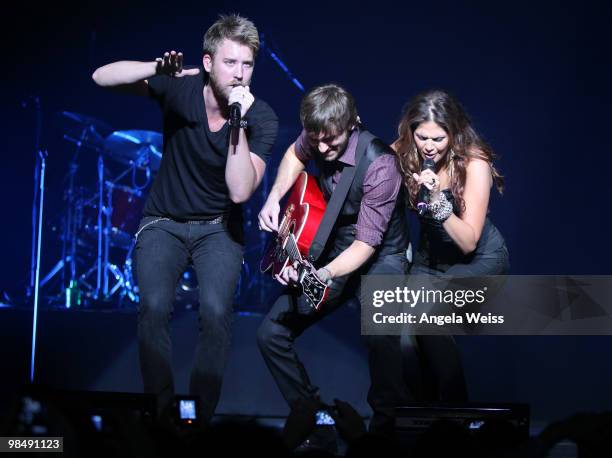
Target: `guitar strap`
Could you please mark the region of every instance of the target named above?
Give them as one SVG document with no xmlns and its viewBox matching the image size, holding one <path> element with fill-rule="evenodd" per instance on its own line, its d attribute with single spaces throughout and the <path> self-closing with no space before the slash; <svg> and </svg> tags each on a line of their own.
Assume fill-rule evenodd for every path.
<svg viewBox="0 0 612 458">
<path fill-rule="evenodd" d="M 355 166 L 345 166 L 343 170 L 339 181 L 332 193 L 324 214 L 315 236 L 309 250 L 308 258 L 311 262 L 315 262 L 321 255 L 348 194 L 350 188 L 354 179 L 357 169 L 369 145 L 376 136 L 365 130 L 359 131 L 359 136 L 355 154 Z"/>
</svg>

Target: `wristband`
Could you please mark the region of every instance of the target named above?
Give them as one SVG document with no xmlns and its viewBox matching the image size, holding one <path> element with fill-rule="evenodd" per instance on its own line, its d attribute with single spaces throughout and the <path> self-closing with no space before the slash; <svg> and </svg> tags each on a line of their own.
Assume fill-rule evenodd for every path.
<svg viewBox="0 0 612 458">
<path fill-rule="evenodd" d="M 428 205 L 428 210 L 432 217 L 435 221 L 443 222 L 451 216 L 453 212 L 453 208 L 452 204 L 448 200 L 444 192 L 440 192 L 439 199 L 433 202 Z"/>
<path fill-rule="evenodd" d="M 248 123 L 245 119 L 241 119 L 239 122 L 239 124 L 240 125 L 236 126 L 242 129 L 246 129 L 248 125 Z M 235 122 L 234 124 L 230 118 L 228 121 L 229 126 L 231 127 L 235 127 Z"/>
</svg>

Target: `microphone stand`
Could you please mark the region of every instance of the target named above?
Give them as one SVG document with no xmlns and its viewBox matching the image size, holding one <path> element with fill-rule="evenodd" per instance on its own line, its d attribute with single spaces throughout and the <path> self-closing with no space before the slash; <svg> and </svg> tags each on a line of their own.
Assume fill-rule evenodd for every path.
<svg viewBox="0 0 612 458">
<path fill-rule="evenodd" d="M 42 111 L 39 97 L 35 96 L 33 99 L 36 112 L 35 152 L 34 184 L 32 210 L 32 225 L 31 248 L 30 280 L 26 293 L 26 298 L 30 299 L 34 291 L 35 286 L 36 262 L 37 229 L 38 205 L 38 195 L 41 165 L 40 141 L 42 130 Z M 29 104 L 25 100 L 22 105 L 25 109 Z"/>
<path fill-rule="evenodd" d="M 39 190 L 40 200 L 38 208 L 37 235 L 37 241 L 35 269 L 34 288 L 33 318 L 32 333 L 32 346 L 31 353 L 30 376 L 30 382 L 34 383 L 35 369 L 36 339 L 37 335 L 37 326 L 40 278 L 40 265 L 42 242 L 42 227 L 43 219 L 44 197 L 44 185 L 47 151 L 38 151 L 38 157 L 40 164 L 40 177 Z"/>
</svg>

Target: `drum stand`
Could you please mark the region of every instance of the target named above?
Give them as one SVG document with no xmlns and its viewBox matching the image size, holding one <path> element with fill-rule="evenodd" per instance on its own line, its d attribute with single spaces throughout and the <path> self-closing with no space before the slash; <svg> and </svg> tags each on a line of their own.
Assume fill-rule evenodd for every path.
<svg viewBox="0 0 612 458">
<path fill-rule="evenodd" d="M 127 296 L 134 301 L 133 288 L 124 271 L 110 261 L 111 236 L 113 232 L 112 222 L 111 218 L 113 213 L 113 193 L 117 182 L 133 169 L 129 168 L 112 181 L 105 181 L 104 172 L 104 162 L 101 154 L 98 160 L 98 216 L 97 227 L 98 245 L 96 261 L 95 265 L 79 277 L 79 283 L 85 287 L 85 295 L 97 300 L 108 301 L 119 292 L 120 298 Z M 94 272 L 96 276 L 95 286 L 89 282 Z M 104 196 L 106 196 L 106 204 L 104 204 Z"/>
<path fill-rule="evenodd" d="M 54 277 L 58 274 L 61 274 L 61 284 L 60 298 L 65 292 L 69 297 L 71 288 L 76 288 L 77 281 L 76 272 L 76 252 L 78 221 L 78 217 L 74 186 L 75 176 L 78 169 L 78 165 L 77 161 L 83 145 L 87 145 L 87 140 L 91 127 L 86 125 L 82 130 L 78 139 L 72 138 L 65 136 L 67 140 L 76 143 L 76 149 L 73 154 L 69 167 L 68 178 L 68 188 L 65 194 L 64 199 L 66 203 L 66 212 L 63 219 L 62 242 L 62 251 L 61 258 L 47 274 L 43 278 L 38 285 L 41 289 Z M 66 268 L 70 266 L 70 274 L 68 286 L 66 284 Z M 71 304 L 67 301 L 66 305 L 68 308 Z"/>
<path fill-rule="evenodd" d="M 133 246 L 128 250 L 128 258 L 123 269 L 111 262 L 110 257 L 111 239 L 115 232 L 121 230 L 113 227 L 112 217 L 113 213 L 113 191 L 118 190 L 126 190 L 126 187 L 117 183 L 132 172 L 132 188 L 127 188 L 127 191 L 140 196 L 140 190 L 150 184 L 151 172 L 148 166 L 144 168 L 146 175 L 146 182 L 141 187 L 135 183 L 136 168 L 142 168 L 142 161 L 135 161 L 120 174 L 111 181 L 104 178 L 104 160 L 101 153 L 98 160 L 98 211 L 97 232 L 98 244 L 96 264 L 79 277 L 80 284 L 84 286 L 86 295 L 96 300 L 108 301 L 118 293 L 121 300 L 127 296 L 131 301 L 138 301 L 136 289 L 132 281 L 131 262 L 131 254 Z M 89 281 L 95 272 L 96 276 L 95 288 Z M 106 195 L 106 203 L 103 202 Z M 147 145 L 143 151 L 148 149 Z"/>
</svg>

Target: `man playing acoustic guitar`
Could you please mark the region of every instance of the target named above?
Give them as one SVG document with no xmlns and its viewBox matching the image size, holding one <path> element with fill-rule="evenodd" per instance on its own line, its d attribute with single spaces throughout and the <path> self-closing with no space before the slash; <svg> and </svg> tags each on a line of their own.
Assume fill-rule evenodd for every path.
<svg viewBox="0 0 612 458">
<path fill-rule="evenodd" d="M 289 405 L 302 400 L 320 400 L 319 389 L 310 380 L 294 349 L 294 341 L 304 330 L 335 310 L 348 300 L 359 295 L 360 276 L 367 274 L 405 274 L 408 266 L 405 254 L 409 241 L 401 177 L 394 153 L 388 146 L 361 127 L 353 97 L 344 88 L 331 84 L 314 88 L 302 100 L 300 114 L 303 132 L 285 153 L 269 196 L 259 215 L 260 230 L 279 232 L 280 201 L 304 170 L 307 161 L 314 160 L 320 172 L 318 182 L 328 206 L 306 258 L 315 266 L 317 276 L 329 286 L 328 296 L 319 309 L 315 310 L 300 289 L 292 287 L 298 280 L 298 265 L 289 265 L 275 278 L 287 287 L 281 296 L 277 299 L 258 330 L 258 343 L 266 363 Z M 371 380 L 368 401 L 374 412 L 369 429 L 374 432 L 391 433 L 394 423 L 394 407 L 410 398 L 402 378 L 402 360 L 398 336 L 367 336 Z"/>
</svg>

